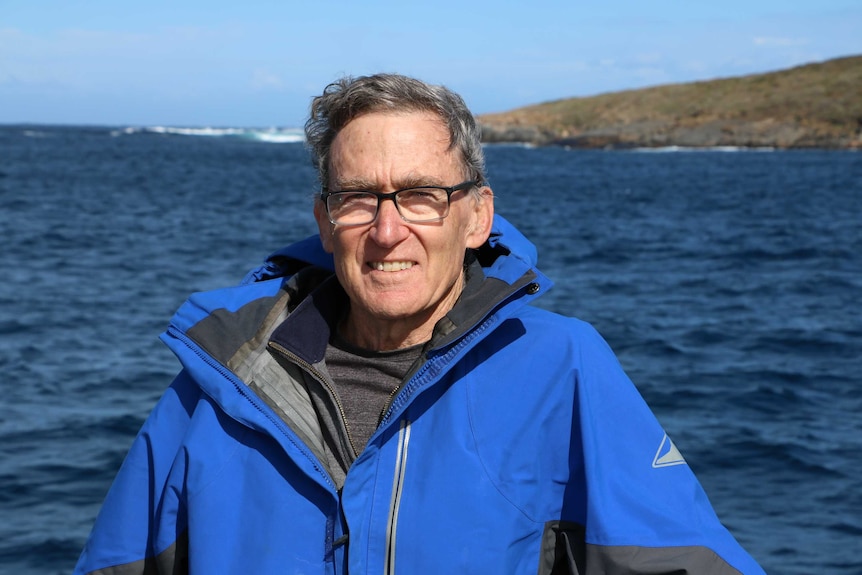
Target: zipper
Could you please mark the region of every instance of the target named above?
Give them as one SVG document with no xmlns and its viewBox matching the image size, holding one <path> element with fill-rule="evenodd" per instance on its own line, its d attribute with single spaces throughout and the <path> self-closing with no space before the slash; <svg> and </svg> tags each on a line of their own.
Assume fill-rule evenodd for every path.
<svg viewBox="0 0 862 575">
<path fill-rule="evenodd" d="M 407 420 L 402 420 L 399 429 L 397 454 L 389 512 L 386 537 L 386 555 L 384 569 L 384 575 L 395 575 L 395 557 L 397 525 L 406 468 L 407 459 L 411 428 L 411 422 Z"/>
<path fill-rule="evenodd" d="M 388 400 L 381 412 L 378 424 L 378 429 L 392 417 L 393 413 L 406 403 L 413 391 L 424 384 L 425 374 L 438 364 L 442 366 L 459 354 L 461 350 L 478 338 L 493 325 L 502 321 L 498 316 L 497 312 L 506 305 L 519 293 L 526 288 L 529 295 L 535 294 L 539 289 L 533 290 L 534 285 L 537 289 L 536 277 L 526 280 L 522 279 L 523 283 L 513 290 L 491 310 L 486 314 L 484 319 L 473 328 L 467 330 L 446 353 L 432 357 L 428 357 L 422 366 L 408 381 L 404 382 L 390 393 Z M 437 369 L 430 377 L 438 376 L 443 369 Z M 429 353 L 435 350 L 429 350 Z"/>
<path fill-rule="evenodd" d="M 377 424 L 377 428 L 379 429 L 383 421 L 389 407 L 397 394 L 404 386 L 404 381 L 390 392 L 384 405 L 379 414 Z"/>
<path fill-rule="evenodd" d="M 208 354 L 202 351 L 198 345 L 183 332 L 173 326 L 168 326 L 167 333 L 180 341 L 198 357 L 233 385 L 234 389 L 265 417 L 302 453 L 306 456 L 325 481 L 331 487 L 333 492 L 338 493 L 335 483 L 317 459 L 299 439 L 295 437 L 282 421 L 269 411 L 259 404 L 255 394 L 249 392 L 247 386 L 237 378 L 235 374 L 228 370 L 220 363 L 216 361 Z"/>
<path fill-rule="evenodd" d="M 353 452 L 352 456 L 356 458 L 358 453 L 347 420 L 346 414 L 342 404 L 334 388 L 322 374 L 313 366 L 306 361 L 276 342 L 270 341 L 267 345 L 282 355 L 287 359 L 298 365 L 311 375 L 322 385 L 327 389 L 338 411 L 347 436 L 348 442 Z"/>
<path fill-rule="evenodd" d="M 444 370 L 444 367 L 466 347 L 483 334 L 490 326 L 498 321 L 492 313 L 483 322 L 463 336 L 455 345 L 443 354 L 428 358 L 419 370 L 406 382 L 393 391 L 388 402 L 384 407 L 379 421 L 378 430 L 391 419 L 394 413 L 408 402 L 413 391 L 424 385 L 426 381 L 440 376 Z"/>
</svg>

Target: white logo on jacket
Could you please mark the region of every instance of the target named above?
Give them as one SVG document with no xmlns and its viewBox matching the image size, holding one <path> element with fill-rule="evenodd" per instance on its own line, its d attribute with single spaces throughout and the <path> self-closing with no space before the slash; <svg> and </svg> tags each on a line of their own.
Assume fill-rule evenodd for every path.
<svg viewBox="0 0 862 575">
<path fill-rule="evenodd" d="M 680 452 L 670 439 L 666 433 L 663 438 L 652 463 L 652 468 L 659 468 L 686 464 L 685 460 Z"/>
</svg>

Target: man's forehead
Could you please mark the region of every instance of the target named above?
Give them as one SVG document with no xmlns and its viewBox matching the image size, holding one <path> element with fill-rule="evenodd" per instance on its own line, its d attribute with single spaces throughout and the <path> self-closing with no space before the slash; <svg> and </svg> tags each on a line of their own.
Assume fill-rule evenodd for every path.
<svg viewBox="0 0 862 575">
<path fill-rule="evenodd" d="M 418 186 L 447 186 L 464 171 L 463 160 L 457 150 L 451 148 L 448 127 L 435 112 L 413 112 L 404 113 L 378 112 L 365 114 L 353 119 L 341 129 L 334 139 L 329 158 L 329 189 L 365 189 L 370 190 L 388 188 L 401 189 Z"/>
</svg>

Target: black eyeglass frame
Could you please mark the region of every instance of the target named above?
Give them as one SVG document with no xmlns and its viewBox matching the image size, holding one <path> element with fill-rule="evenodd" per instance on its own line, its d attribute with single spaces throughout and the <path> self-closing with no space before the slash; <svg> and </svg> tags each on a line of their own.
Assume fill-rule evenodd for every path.
<svg viewBox="0 0 862 575">
<path fill-rule="evenodd" d="M 449 215 L 451 204 L 451 195 L 458 191 L 467 190 L 480 185 L 477 180 L 467 180 L 451 187 L 441 186 L 413 186 L 388 193 L 383 193 L 366 190 L 343 190 L 322 192 L 319 196 L 325 207 L 329 221 L 334 225 L 349 226 L 367 225 L 374 222 L 379 214 L 380 206 L 382 201 L 388 199 L 392 200 L 400 217 L 407 223 L 430 223 L 443 220 Z M 445 214 L 439 217 L 427 220 L 421 220 L 417 221 L 406 218 L 402 213 L 396 198 L 399 193 L 407 191 L 426 189 L 443 190 L 447 195 L 447 204 Z M 336 223 L 331 214 L 328 199 L 335 194 L 362 193 L 377 197 L 377 204 L 373 218 L 369 222 L 352 224 Z"/>
</svg>

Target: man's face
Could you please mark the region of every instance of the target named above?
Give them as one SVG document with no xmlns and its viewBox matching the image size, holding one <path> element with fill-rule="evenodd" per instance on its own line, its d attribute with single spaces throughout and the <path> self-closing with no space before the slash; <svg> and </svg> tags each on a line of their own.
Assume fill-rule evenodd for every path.
<svg viewBox="0 0 862 575">
<path fill-rule="evenodd" d="M 322 202 L 316 202 L 315 211 L 324 248 L 334 255 L 336 273 L 351 302 L 351 319 L 384 329 L 395 326 L 429 330 L 451 308 L 461 291 L 465 248 L 480 246 L 488 238 L 493 210 L 490 199 L 479 203 L 468 190 L 453 193 L 449 215 L 444 220 L 423 224 L 409 223 L 402 220 L 393 201 L 382 201 L 375 222 L 358 226 L 335 226 L 329 222 Z M 440 118 L 431 113 L 413 112 L 409 113 L 369 113 L 354 119 L 338 133 L 331 146 L 329 190 L 335 191 L 363 189 L 385 193 L 417 185 L 453 186 L 467 179 L 458 152 L 449 149 L 449 133 Z"/>
</svg>

